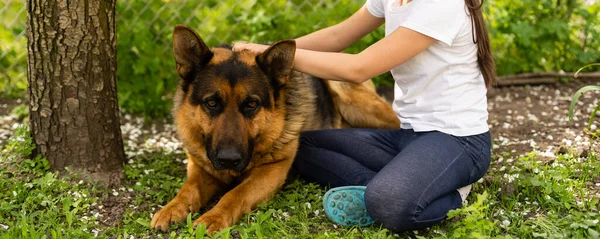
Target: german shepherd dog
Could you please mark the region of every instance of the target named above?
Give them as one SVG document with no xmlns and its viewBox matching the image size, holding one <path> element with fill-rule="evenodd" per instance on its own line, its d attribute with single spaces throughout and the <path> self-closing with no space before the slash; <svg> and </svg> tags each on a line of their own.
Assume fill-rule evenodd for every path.
<svg viewBox="0 0 600 239">
<path fill-rule="evenodd" d="M 175 198 L 153 216 L 151 223 L 152 228 L 167 230 L 172 222 L 182 222 L 190 212 L 197 212 L 215 195 L 225 193 L 215 206 L 194 221 L 194 225 L 205 223 L 209 232 L 214 232 L 230 226 L 238 221 L 242 215 L 249 213 L 259 204 L 267 201 L 283 186 L 297 151 L 300 133 L 306 130 L 329 129 L 348 127 L 379 128 L 399 128 L 399 122 L 390 105 L 377 95 L 372 83 L 356 84 L 322 80 L 293 70 L 295 40 L 284 40 L 274 43 L 262 55 L 243 50 L 236 53 L 228 47 L 218 47 L 208 48 L 195 31 L 185 26 L 177 25 L 173 34 L 173 47 L 178 72 L 181 78 L 174 100 L 173 112 L 178 135 L 183 144 L 187 158 L 187 179 Z"/>
</svg>

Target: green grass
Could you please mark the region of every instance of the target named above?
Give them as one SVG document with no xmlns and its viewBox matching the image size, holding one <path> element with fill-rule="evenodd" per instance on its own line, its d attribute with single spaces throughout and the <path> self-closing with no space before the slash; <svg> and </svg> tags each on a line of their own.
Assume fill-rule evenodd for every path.
<svg viewBox="0 0 600 239">
<path fill-rule="evenodd" d="M 212 238 L 389 238 L 398 237 L 425 238 L 598 238 L 600 230 L 596 183 L 600 179 L 597 152 L 590 152 L 586 158 L 581 158 L 571 153 L 560 155 L 552 161 L 543 160 L 533 153 L 517 159 L 506 153 L 493 156 L 514 159 L 511 164 L 493 165 L 497 170 L 490 170 L 483 181 L 476 184 L 464 208 L 450 212 L 448 220 L 439 225 L 421 231 L 397 234 L 375 226 L 363 228 L 352 227 L 346 228 L 336 227 L 326 219 L 321 209 L 321 197 L 326 189 L 299 179 L 289 184 L 269 202 L 260 206 L 251 214 L 243 217 L 237 224 L 216 234 Z M 138 157 L 125 166 L 126 179 L 121 188 L 103 189 L 95 186 L 76 174 L 60 177 L 49 171 L 48 162 L 42 157 L 28 158 L 33 148 L 26 128 L 19 128 L 0 154 L 0 238 L 88 238 L 96 236 L 102 238 L 210 238 L 203 227 L 193 228 L 191 222 L 201 214 L 192 214 L 185 223 L 174 225 L 166 235 L 149 229 L 151 214 L 171 199 L 184 181 L 185 169 L 181 160 L 185 156 L 160 154 Z M 119 213 L 102 211 L 117 205 Z"/>
</svg>

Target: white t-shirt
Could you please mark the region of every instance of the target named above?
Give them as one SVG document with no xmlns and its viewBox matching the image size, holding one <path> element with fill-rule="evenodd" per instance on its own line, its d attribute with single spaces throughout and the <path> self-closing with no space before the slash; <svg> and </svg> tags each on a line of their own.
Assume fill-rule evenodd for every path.
<svg viewBox="0 0 600 239">
<path fill-rule="evenodd" d="M 393 107 L 401 121 L 401 128 L 419 131 L 431 131 L 435 130 L 457 136 L 465 136 L 479 134 L 488 131 L 487 118 L 488 120 L 486 89 L 483 77 L 477 62 L 477 45 L 473 43 L 471 21 L 468 11 L 463 0 L 414 0 L 402 6 L 397 6 L 398 0 L 367 0 L 366 7 L 373 16 L 380 18 L 385 17 L 385 26 L 386 36 L 401 26 L 416 31 L 433 38 L 438 41 L 408 61 L 396 67 L 391 70 L 395 83 Z"/>
</svg>

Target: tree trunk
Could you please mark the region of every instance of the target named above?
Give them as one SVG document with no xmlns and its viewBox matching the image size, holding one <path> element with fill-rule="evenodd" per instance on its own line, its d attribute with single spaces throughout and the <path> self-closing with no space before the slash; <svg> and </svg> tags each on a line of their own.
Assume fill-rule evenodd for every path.
<svg viewBox="0 0 600 239">
<path fill-rule="evenodd" d="M 65 166 L 74 171 L 81 171 L 95 180 L 110 185 L 119 184 L 122 177 L 122 163 L 125 158 L 119 120 L 116 80 L 116 55 L 115 0 L 28 0 L 28 20 L 27 24 L 28 48 L 28 86 L 31 130 L 37 153 L 44 155 L 50 163 L 53 170 L 64 172 Z"/>
</svg>

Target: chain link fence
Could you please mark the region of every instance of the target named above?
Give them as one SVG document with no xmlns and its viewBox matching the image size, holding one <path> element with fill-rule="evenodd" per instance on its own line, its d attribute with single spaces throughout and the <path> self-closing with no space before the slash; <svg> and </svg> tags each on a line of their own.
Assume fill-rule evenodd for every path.
<svg viewBox="0 0 600 239">
<path fill-rule="evenodd" d="M 336 6 L 339 14 L 333 20 L 337 20 L 348 16 L 358 8 L 360 1 L 324 0 L 269 1 L 245 0 L 225 1 L 195 0 L 160 0 L 147 2 L 141 1 L 129 1 L 119 4 L 117 14 L 122 17 L 118 19 L 118 28 L 130 29 L 139 26 L 143 26 L 151 32 L 152 38 L 151 43 L 162 43 L 160 38 L 168 38 L 176 24 L 182 24 L 187 25 L 197 30 L 206 42 L 215 44 L 226 43 L 242 39 L 260 40 L 261 36 L 268 34 L 263 31 L 273 31 L 271 35 L 281 35 L 281 37 L 293 37 L 299 33 L 289 33 L 277 32 L 278 21 L 286 21 L 293 17 L 297 22 L 293 25 L 307 24 L 304 20 L 309 19 L 308 24 L 317 28 L 326 26 L 326 20 L 319 14 L 323 14 L 323 10 L 330 10 Z M 163 46 L 163 54 L 170 50 L 170 46 Z M 259 29 L 263 26 L 271 25 L 271 29 L 267 28 Z M 338 4 L 346 6 L 340 8 Z"/>
<path fill-rule="evenodd" d="M 339 22 L 349 16 L 363 5 L 364 0 L 146 0 L 118 0 L 116 8 L 117 18 L 117 72 L 120 106 L 129 112 L 142 113 L 151 117 L 169 114 L 170 100 L 178 79 L 171 50 L 172 46 L 172 29 L 177 24 L 184 24 L 196 30 L 208 45 L 228 44 L 240 40 L 255 42 L 272 42 L 284 38 L 293 38 Z M 597 50 L 600 43 L 600 2 L 589 0 L 574 0 L 568 5 L 552 0 L 528 1 L 504 0 L 500 1 L 486 1 L 486 12 L 498 73 L 503 75 L 524 72 L 557 71 L 574 71 L 586 64 L 597 62 L 600 56 Z M 0 97 L 23 97 L 27 83 L 26 76 L 27 66 L 26 25 L 27 13 L 25 0 L 0 0 Z M 383 37 L 385 31 L 381 28 L 352 46 L 346 51 L 356 53 Z M 388 74 L 374 79 L 377 84 L 388 84 L 392 81 Z"/>
<path fill-rule="evenodd" d="M 145 76 L 170 77 L 170 75 L 161 74 L 153 69 L 163 70 L 159 61 L 167 61 L 172 68 L 171 39 L 172 29 L 177 24 L 185 24 L 198 31 L 200 35 L 209 46 L 241 40 L 264 42 L 274 41 L 283 38 L 296 37 L 337 22 L 350 15 L 363 4 L 363 0 L 276 0 L 272 1 L 262 0 L 166 0 L 130 1 L 119 0 L 117 4 L 117 41 L 119 80 L 134 76 Z M 20 96 L 26 87 L 27 52 L 26 39 L 26 26 L 27 12 L 25 0 L 0 0 L 0 94 Z"/>
<path fill-rule="evenodd" d="M 26 58 L 27 54 L 26 41 L 26 17 L 27 13 L 25 5 L 25 1 L 5 0 L 1 0 L 0 5 L 0 93 L 16 96 L 26 87 Z"/>
</svg>

